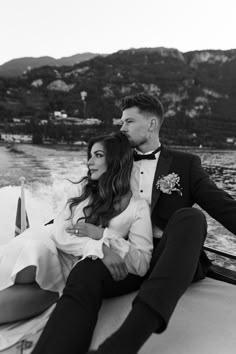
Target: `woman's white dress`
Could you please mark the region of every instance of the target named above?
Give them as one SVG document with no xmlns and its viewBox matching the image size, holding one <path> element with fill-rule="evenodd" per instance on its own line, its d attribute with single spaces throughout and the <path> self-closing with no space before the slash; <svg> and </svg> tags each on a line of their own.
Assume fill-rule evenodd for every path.
<svg viewBox="0 0 236 354">
<path fill-rule="evenodd" d="M 132 196 L 126 209 L 120 214 L 112 219 L 107 227 L 104 231 L 103 236 L 100 240 L 94 240 L 88 237 L 80 237 L 66 233 L 66 228 L 76 223 L 79 218 L 83 216 L 83 207 L 89 203 L 87 199 L 73 209 L 73 215 L 72 219 L 68 219 L 71 213 L 67 204 L 55 218 L 53 224 L 37 228 L 31 227 L 5 245 L 0 245 L 0 291 L 14 284 L 16 274 L 23 269 L 32 265 L 36 266 L 36 281 L 42 289 L 53 291 L 61 293 L 65 285 L 66 280 L 71 270 L 76 263 L 87 257 L 91 257 L 92 259 L 103 258 L 103 252 L 102 247 L 104 243 L 123 258 L 130 273 L 136 274 L 141 276 L 145 274 L 149 267 L 153 247 L 152 234 L 152 230 L 149 207 L 146 201 Z M 76 184 L 70 191 L 67 198 L 81 194 L 80 189 Z"/>
</svg>

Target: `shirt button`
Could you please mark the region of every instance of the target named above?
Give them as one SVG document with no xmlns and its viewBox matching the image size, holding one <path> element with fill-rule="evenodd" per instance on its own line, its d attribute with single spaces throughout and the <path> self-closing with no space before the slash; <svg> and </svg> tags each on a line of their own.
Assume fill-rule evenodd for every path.
<svg viewBox="0 0 236 354">
<path fill-rule="evenodd" d="M 144 190 L 140 190 L 141 194 L 143 191 Z"/>
</svg>

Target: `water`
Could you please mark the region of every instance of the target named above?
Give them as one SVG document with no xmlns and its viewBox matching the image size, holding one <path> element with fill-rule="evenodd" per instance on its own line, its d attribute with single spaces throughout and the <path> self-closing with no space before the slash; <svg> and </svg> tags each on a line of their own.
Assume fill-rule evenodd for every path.
<svg viewBox="0 0 236 354">
<path fill-rule="evenodd" d="M 57 211 L 65 201 L 65 191 L 70 183 L 66 179 L 77 180 L 86 173 L 87 169 L 86 164 L 86 150 L 83 148 L 78 151 L 67 150 L 39 147 L 31 145 L 18 145 L 15 151 L 9 151 L 4 146 L 0 146 L 0 243 L 4 243 L 14 236 L 14 230 L 17 200 L 20 195 L 20 176 L 26 177 L 25 189 L 26 201 L 26 207 L 31 225 L 39 225 L 53 218 Z M 204 167 L 218 186 L 222 188 L 230 194 L 236 199 L 236 151 L 210 151 L 194 150 L 194 153 L 200 155 Z M 207 215 L 208 223 L 208 236 L 205 244 L 236 254 L 236 237 L 222 226 Z M 228 268 L 236 270 L 236 264 L 217 256 L 216 263 L 223 264 Z"/>
<path fill-rule="evenodd" d="M 20 177 L 24 176 L 26 180 L 25 185 L 25 191 L 26 207 L 30 222 L 30 225 L 39 225 L 53 218 L 57 211 L 65 201 L 65 191 L 70 184 L 67 179 L 75 181 L 79 180 L 80 176 L 84 175 L 87 171 L 86 164 L 86 151 L 63 151 L 46 148 L 40 148 L 30 145 L 18 145 L 15 151 L 9 151 L 4 146 L 0 146 L 0 231 L 0 243 L 4 243 L 14 236 L 14 230 L 17 201 L 20 194 Z"/>
</svg>

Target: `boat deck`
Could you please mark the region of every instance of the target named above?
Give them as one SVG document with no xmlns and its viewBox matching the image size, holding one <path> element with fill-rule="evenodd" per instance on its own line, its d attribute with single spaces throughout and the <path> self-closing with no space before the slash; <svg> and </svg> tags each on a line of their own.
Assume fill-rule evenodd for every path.
<svg viewBox="0 0 236 354">
<path fill-rule="evenodd" d="M 160 335 L 153 334 L 143 347 L 139 354 L 154 354 L 158 353 L 167 354 L 236 354 L 236 337 L 235 333 L 236 323 L 236 286 L 231 284 L 207 277 L 207 278 L 199 282 L 192 284 L 180 300 L 166 331 Z M 0 352 L 6 354 L 30 354 L 50 313 L 50 309 L 44 313 L 29 321 L 9 326 L 0 326 Z M 118 328 L 130 310 L 134 293 L 117 298 L 105 300 L 101 309 L 91 345 L 91 348 L 96 348 L 104 339 Z"/>
</svg>

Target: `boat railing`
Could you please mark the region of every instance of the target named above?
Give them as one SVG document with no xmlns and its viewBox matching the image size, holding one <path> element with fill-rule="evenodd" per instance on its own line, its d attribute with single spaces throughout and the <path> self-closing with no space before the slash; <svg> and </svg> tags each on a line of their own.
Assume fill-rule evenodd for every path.
<svg viewBox="0 0 236 354">
<path fill-rule="evenodd" d="M 236 260 L 236 254 L 231 253 L 227 251 L 228 252 L 224 251 L 214 248 L 208 246 L 204 246 L 204 248 L 205 250 L 213 253 L 216 254 L 226 257 L 230 259 Z"/>
<path fill-rule="evenodd" d="M 208 271 L 207 276 L 214 279 L 226 282 L 232 284 L 236 285 L 236 271 L 216 264 L 212 263 Z M 211 253 L 233 260 L 236 260 L 236 254 L 235 254 L 217 249 L 208 246 L 204 246 L 204 250 Z"/>
</svg>

